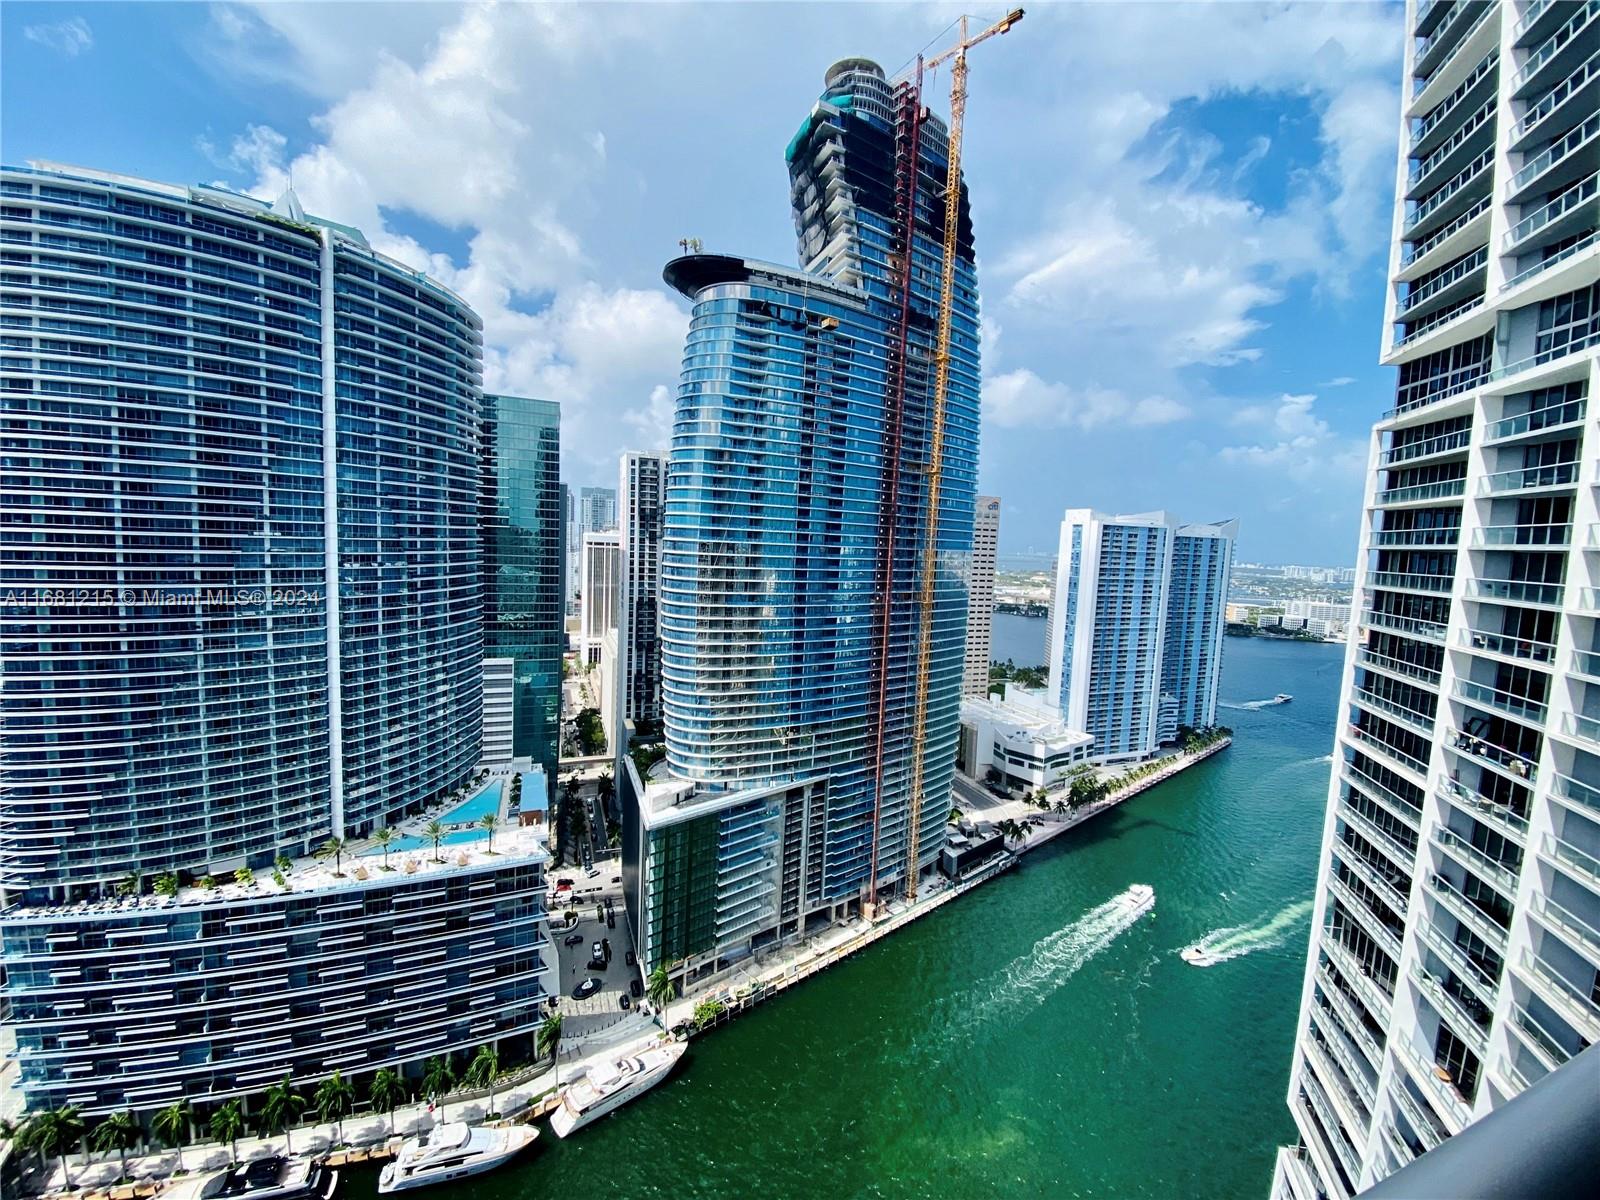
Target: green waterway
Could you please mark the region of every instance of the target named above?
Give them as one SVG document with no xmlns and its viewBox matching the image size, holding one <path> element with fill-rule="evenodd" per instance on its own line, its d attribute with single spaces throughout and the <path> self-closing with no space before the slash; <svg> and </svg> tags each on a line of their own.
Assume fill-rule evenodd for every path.
<svg viewBox="0 0 1600 1200">
<path fill-rule="evenodd" d="M 1302 974 L 1342 655 L 1340 647 L 1228 639 L 1221 698 L 1232 705 L 1292 692 L 1292 704 L 1220 713 L 1238 734 L 1233 747 L 1027 857 L 1021 866 L 693 1045 L 680 1071 L 641 1100 L 564 1142 L 546 1131 L 519 1164 L 456 1187 L 429 1190 L 438 1200 L 597 1195 L 632 1200 L 643 1197 L 1262 1197 L 1268 1193 L 1275 1147 L 1295 1137 L 1284 1099 Z M 1129 927 L 1105 902 L 1141 881 L 1156 890 L 1155 910 Z M 1204 970 L 1180 962 L 1179 949 L 1206 938 L 1231 958 Z M 354 1172 L 346 1196 L 368 1197 L 375 1177 Z"/>
</svg>

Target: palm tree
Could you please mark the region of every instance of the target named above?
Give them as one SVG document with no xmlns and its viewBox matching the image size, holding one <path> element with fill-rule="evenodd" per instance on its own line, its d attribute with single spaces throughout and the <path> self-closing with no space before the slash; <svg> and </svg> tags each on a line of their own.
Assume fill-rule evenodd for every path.
<svg viewBox="0 0 1600 1200">
<path fill-rule="evenodd" d="M 493 855 L 493 838 L 495 830 L 500 822 L 497 815 L 493 813 L 485 813 L 477 823 L 488 832 L 488 845 L 487 852 Z"/>
<path fill-rule="evenodd" d="M 69 1190 L 73 1187 L 66 1156 L 82 1139 L 85 1129 L 83 1120 L 76 1106 L 68 1105 L 60 1108 L 43 1110 L 28 1120 L 22 1131 L 27 1147 L 37 1151 L 42 1158 L 59 1156 L 65 1185 Z"/>
<path fill-rule="evenodd" d="M 654 1010 L 664 1019 L 666 1007 L 674 997 L 675 989 L 666 964 L 660 964 L 650 973 L 646 981 L 646 997 Z"/>
<path fill-rule="evenodd" d="M 315 1104 L 321 1121 L 335 1123 L 338 1144 L 343 1144 L 342 1120 L 353 1108 L 354 1092 L 353 1085 L 336 1069 L 331 1076 L 324 1080 L 318 1087 L 315 1094 Z"/>
<path fill-rule="evenodd" d="M 282 1080 L 266 1089 L 261 1114 L 262 1125 L 267 1131 L 282 1131 L 286 1139 L 286 1153 L 293 1155 L 291 1129 L 308 1101 L 293 1087 L 291 1075 L 287 1071 Z"/>
<path fill-rule="evenodd" d="M 222 1104 L 211 1116 L 208 1122 L 208 1128 L 212 1137 L 219 1142 L 227 1142 L 230 1147 L 230 1163 L 237 1161 L 236 1141 L 244 1128 L 244 1117 L 239 1100 L 231 1099 Z"/>
<path fill-rule="evenodd" d="M 315 851 L 314 856 L 317 860 L 322 861 L 331 858 L 335 860 L 335 877 L 342 877 L 342 856 L 345 851 L 345 840 L 340 837 L 330 837 L 324 844 Z"/>
<path fill-rule="evenodd" d="M 441 822 L 436 819 L 429 822 L 424 829 L 424 834 L 432 843 L 435 857 L 433 861 L 437 863 L 442 861 L 439 856 L 439 849 L 444 837 L 445 831 Z"/>
<path fill-rule="evenodd" d="M 563 1018 L 559 1012 L 551 1012 L 537 1030 L 535 1050 L 541 1056 L 548 1055 L 554 1064 L 562 1035 Z"/>
<path fill-rule="evenodd" d="M 452 1089 L 454 1082 L 453 1071 L 448 1057 L 434 1057 L 425 1064 L 423 1083 L 423 1092 L 432 1097 L 443 1097 Z"/>
<path fill-rule="evenodd" d="M 494 1083 L 499 1067 L 498 1052 L 492 1044 L 485 1044 L 479 1048 L 466 1073 L 466 1082 L 473 1087 L 487 1087 L 489 1092 L 489 1105 L 486 1115 L 488 1119 L 498 1115 L 495 1106 L 495 1090 Z"/>
<path fill-rule="evenodd" d="M 382 850 L 383 858 L 382 869 L 387 872 L 392 869 L 388 863 L 389 848 L 396 838 L 396 834 L 392 828 L 384 827 L 375 832 L 372 839 Z"/>
<path fill-rule="evenodd" d="M 96 1150 L 102 1152 L 117 1151 L 119 1155 L 119 1181 L 127 1179 L 126 1152 L 142 1140 L 142 1130 L 130 1112 L 126 1110 L 108 1115 L 94 1129 L 90 1137 L 90 1144 Z"/>
<path fill-rule="evenodd" d="M 369 1085 L 369 1099 L 375 1110 L 384 1111 L 389 1115 L 391 1136 L 395 1133 L 394 1118 L 394 1111 L 407 1097 L 404 1082 L 398 1073 L 388 1067 L 377 1070 Z"/>
<path fill-rule="evenodd" d="M 158 1111 L 152 1121 L 152 1131 L 162 1142 L 178 1151 L 178 1170 L 183 1171 L 182 1147 L 192 1134 L 193 1110 L 188 1100 L 179 1100 Z"/>
</svg>

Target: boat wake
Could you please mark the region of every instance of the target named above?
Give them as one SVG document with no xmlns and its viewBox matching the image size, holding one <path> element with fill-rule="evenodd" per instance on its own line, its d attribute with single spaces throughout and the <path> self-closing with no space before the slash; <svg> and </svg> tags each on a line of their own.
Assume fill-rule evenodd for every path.
<svg viewBox="0 0 1600 1200">
<path fill-rule="evenodd" d="M 1292 903 L 1270 917 L 1263 914 L 1250 924 L 1216 929 L 1180 952 L 1186 961 L 1198 966 L 1210 966 L 1258 951 L 1275 948 L 1284 944 L 1291 929 L 1309 915 L 1313 907 L 1313 900 L 1307 899 Z"/>
<path fill-rule="evenodd" d="M 1320 765 L 1330 765 L 1333 761 L 1332 753 L 1300 760 L 1291 765 L 1299 766 Z"/>
<path fill-rule="evenodd" d="M 976 1007 L 986 1017 L 1038 1005 L 1061 987 L 1091 959 L 1109 947 L 1118 937 L 1132 927 L 1151 906 L 1138 904 L 1140 888 L 1136 885 L 1102 903 L 1068 925 L 1038 940 L 1030 951 L 1013 960 L 990 987 L 990 995 Z"/>
<path fill-rule="evenodd" d="M 1264 699 L 1239 702 L 1218 701 L 1218 707 L 1240 711 L 1257 711 L 1287 702 L 1279 696 Z"/>
</svg>

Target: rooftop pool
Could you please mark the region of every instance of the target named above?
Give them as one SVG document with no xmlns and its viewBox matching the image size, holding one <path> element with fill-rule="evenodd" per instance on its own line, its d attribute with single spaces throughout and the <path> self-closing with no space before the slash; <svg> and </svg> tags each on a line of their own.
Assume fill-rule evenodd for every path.
<svg viewBox="0 0 1600 1200">
<path fill-rule="evenodd" d="M 501 815 L 503 784 L 502 780 L 496 779 L 490 782 L 478 793 L 443 814 L 438 818 L 445 827 L 463 825 L 475 825 L 487 814 Z"/>
</svg>

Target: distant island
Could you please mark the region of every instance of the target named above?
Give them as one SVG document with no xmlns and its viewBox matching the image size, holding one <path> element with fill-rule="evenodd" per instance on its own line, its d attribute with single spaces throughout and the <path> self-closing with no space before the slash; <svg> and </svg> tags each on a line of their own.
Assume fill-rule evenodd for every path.
<svg viewBox="0 0 1600 1200">
<path fill-rule="evenodd" d="M 994 606 L 994 612 L 1034 618 L 1043 618 L 1049 616 L 1049 609 L 1047 604 L 1034 602 L 997 601 Z"/>
<path fill-rule="evenodd" d="M 1303 629 L 1282 631 L 1247 623 L 1230 621 L 1226 623 L 1225 632 L 1227 636 L 1240 637 L 1259 637 L 1278 640 L 1292 640 L 1327 644 L 1329 639 L 1321 635 L 1311 633 Z"/>
</svg>

